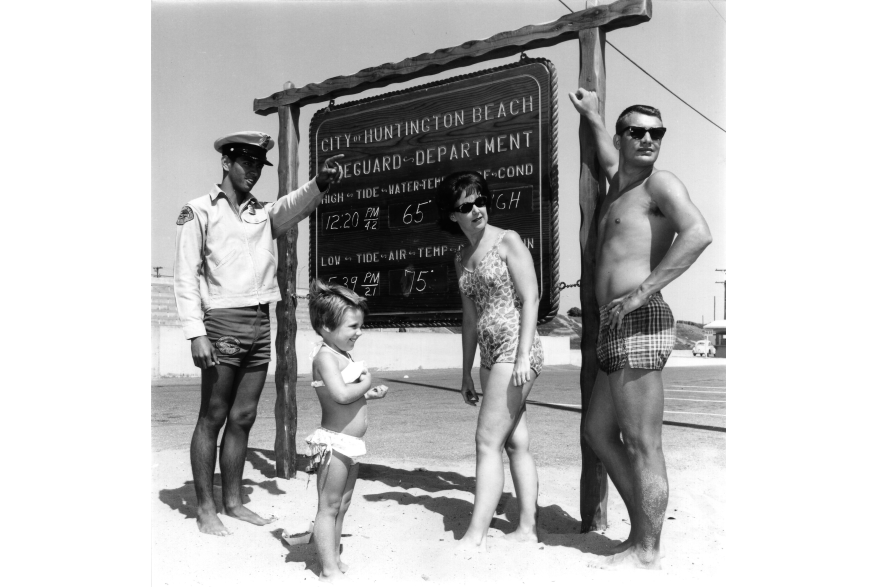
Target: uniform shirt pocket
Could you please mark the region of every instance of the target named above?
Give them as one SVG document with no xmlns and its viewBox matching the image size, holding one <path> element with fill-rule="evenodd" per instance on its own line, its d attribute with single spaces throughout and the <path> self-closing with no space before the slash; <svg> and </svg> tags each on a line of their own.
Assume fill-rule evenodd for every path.
<svg viewBox="0 0 877 587">
<path fill-rule="evenodd" d="M 237 247 L 234 247 L 229 250 L 222 250 L 214 252 L 207 257 L 208 267 L 213 270 L 219 269 L 237 257 L 240 251 Z"/>
<path fill-rule="evenodd" d="M 247 207 L 241 214 L 241 219 L 248 224 L 261 224 L 267 222 L 268 218 L 268 214 L 264 207 L 261 206 Z"/>
<path fill-rule="evenodd" d="M 210 297 L 215 297 L 237 291 L 240 285 L 236 283 L 240 278 L 235 270 L 235 260 L 241 257 L 242 250 L 236 246 L 229 249 L 222 249 L 213 253 L 207 257 L 207 263 L 206 280 Z"/>
</svg>

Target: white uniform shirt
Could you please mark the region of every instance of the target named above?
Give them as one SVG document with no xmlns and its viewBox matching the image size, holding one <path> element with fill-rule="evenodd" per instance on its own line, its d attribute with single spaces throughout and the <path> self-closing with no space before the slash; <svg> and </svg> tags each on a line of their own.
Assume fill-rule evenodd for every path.
<svg viewBox="0 0 877 587">
<path fill-rule="evenodd" d="M 174 288 L 177 307 L 186 339 L 206 335 L 202 313 L 208 309 L 252 306 L 281 300 L 281 295 L 276 280 L 278 251 L 275 239 L 314 210 L 322 194 L 313 179 L 306 185 L 274 202 L 259 202 L 251 195 L 237 211 L 219 186 L 215 185 L 208 194 L 191 201 L 183 208 L 177 221 L 176 250 L 174 268 Z"/>
</svg>

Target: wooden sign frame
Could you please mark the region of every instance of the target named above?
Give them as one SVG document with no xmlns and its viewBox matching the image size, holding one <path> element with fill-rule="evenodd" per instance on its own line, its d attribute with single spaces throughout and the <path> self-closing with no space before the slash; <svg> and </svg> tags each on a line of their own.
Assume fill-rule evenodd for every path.
<svg viewBox="0 0 877 587">
<path fill-rule="evenodd" d="M 444 232 L 437 225 L 436 188 L 443 177 L 455 171 L 476 170 L 482 172 L 491 188 L 494 204 L 488 216 L 492 225 L 517 231 L 533 256 L 540 296 L 538 319 L 541 324 L 555 318 L 559 303 L 559 236 L 557 162 L 557 82 L 555 66 L 546 59 L 522 58 L 519 62 L 323 109 L 312 117 L 309 134 L 310 174 L 314 176 L 323 159 L 340 154 L 345 176 L 339 187 L 323 196 L 321 203 L 310 217 L 309 278 L 333 279 L 367 298 L 371 312 L 366 327 L 445 326 L 462 324 L 462 309 L 453 260 L 465 237 Z"/>
<path fill-rule="evenodd" d="M 362 70 L 352 75 L 339 76 L 298 88 L 286 81 L 282 91 L 254 101 L 253 110 L 260 115 L 278 114 L 279 198 L 298 187 L 299 115 L 302 106 L 364 91 L 494 59 L 512 56 L 527 50 L 551 46 L 570 40 L 578 40 L 580 60 L 578 86 L 598 93 L 600 115 L 604 116 L 606 85 L 604 48 L 606 33 L 619 28 L 633 26 L 649 21 L 652 15 L 651 0 L 618 0 L 610 4 L 594 6 L 562 17 L 553 22 L 526 26 L 514 31 L 501 32 L 486 39 L 478 40 Z M 608 482 L 606 470 L 586 441 L 584 434 L 584 422 L 597 373 L 596 346 L 599 313 L 593 288 L 595 267 L 597 222 L 596 213 L 605 194 L 605 181 L 597 161 L 595 140 L 587 122 L 581 121 L 579 128 L 580 158 L 579 179 L 581 282 L 582 328 L 580 386 L 582 403 L 581 432 L 582 469 L 580 481 L 581 532 L 607 528 Z M 288 479 L 295 476 L 297 411 L 295 392 L 297 361 L 295 350 L 296 323 L 295 319 L 298 227 L 294 225 L 278 242 L 278 276 L 282 297 L 276 309 L 278 319 L 275 418 L 276 422 L 275 453 L 277 476 Z"/>
</svg>

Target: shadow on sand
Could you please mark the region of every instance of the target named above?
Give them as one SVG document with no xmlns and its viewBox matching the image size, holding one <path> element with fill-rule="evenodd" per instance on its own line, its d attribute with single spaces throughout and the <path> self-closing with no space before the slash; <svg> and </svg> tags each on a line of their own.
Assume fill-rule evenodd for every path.
<svg viewBox="0 0 877 587">
<path fill-rule="evenodd" d="M 475 479 L 455 472 L 417 468 L 413 471 L 374 464 L 363 463 L 360 467 L 360 479 L 380 482 L 391 487 L 397 487 L 403 490 L 363 495 L 365 501 L 374 502 L 392 500 L 403 506 L 418 505 L 441 516 L 444 522 L 444 530 L 452 533 L 455 540 L 462 539 L 473 511 L 473 500 L 445 496 L 413 495 L 406 490 L 414 488 L 431 493 L 452 490 L 463 491 L 474 495 Z M 564 546 L 574 548 L 589 554 L 604 554 L 612 547 L 620 543 L 596 532 L 588 533 L 585 537 L 580 534 L 581 522 L 557 504 L 538 507 L 538 525 L 540 541 L 547 546 Z M 517 499 L 509 492 L 503 492 L 490 526 L 506 534 L 511 533 L 517 526 L 519 510 Z"/>
<path fill-rule="evenodd" d="M 306 540 L 299 544 L 293 545 L 287 544 L 283 539 L 283 529 L 278 528 L 271 531 L 271 535 L 276 539 L 281 546 L 287 550 L 287 554 L 285 558 L 285 563 L 297 563 L 303 570 L 312 572 L 315 576 L 320 576 L 321 568 L 316 549 L 313 544 Z M 301 533 L 295 537 L 302 537 L 309 533 Z"/>
<path fill-rule="evenodd" d="M 284 495 L 284 491 L 278 487 L 275 474 L 275 465 L 274 450 L 256 449 L 247 450 L 247 461 L 262 475 L 269 479 L 265 481 L 257 482 L 245 477 L 242 481 L 243 505 L 250 503 L 249 496 L 253 493 L 254 487 L 258 487 L 273 495 Z M 159 500 L 170 508 L 181 513 L 187 518 L 195 518 L 197 506 L 194 484 L 193 480 L 188 480 L 181 486 L 171 489 L 163 489 L 159 491 Z M 221 512 L 222 500 L 222 485 L 220 473 L 215 473 L 213 479 L 214 501 Z M 304 472 L 307 455 L 297 454 L 296 472 Z"/>
<path fill-rule="evenodd" d="M 422 492 L 433 493 L 456 490 L 474 496 L 475 479 L 455 472 L 422 468 L 412 470 L 396 468 L 380 464 L 362 463 L 358 479 L 377 482 L 400 490 L 362 495 L 367 502 L 394 501 L 401 506 L 420 506 L 442 517 L 445 531 L 451 532 L 456 541 L 464 535 L 473 510 L 474 497 L 464 498 L 443 496 L 415 495 L 407 490 L 415 488 Z M 582 536 L 579 531 L 582 523 L 558 505 L 540 505 L 538 512 L 538 523 L 540 542 L 547 546 L 561 546 L 573 548 L 589 554 L 603 554 L 619 542 L 596 532 Z M 286 493 L 278 487 L 275 476 L 274 450 L 248 449 L 247 461 L 268 480 L 258 483 L 245 477 L 242 483 L 244 504 L 248 503 L 254 487 L 260 487 L 275 496 Z M 159 490 L 159 501 L 188 518 L 195 518 L 197 506 L 193 481 L 186 481 L 181 487 Z M 288 551 L 286 562 L 302 564 L 304 569 L 319 573 L 319 563 L 314 547 L 307 543 L 288 545 L 282 539 L 283 529 L 271 530 L 272 535 Z M 509 492 L 503 492 L 491 527 L 507 535 L 517 527 L 519 509 L 517 499 Z M 220 474 L 215 474 L 213 480 L 214 498 L 217 505 L 222 503 Z M 307 455 L 297 454 L 296 473 L 303 473 Z"/>
</svg>

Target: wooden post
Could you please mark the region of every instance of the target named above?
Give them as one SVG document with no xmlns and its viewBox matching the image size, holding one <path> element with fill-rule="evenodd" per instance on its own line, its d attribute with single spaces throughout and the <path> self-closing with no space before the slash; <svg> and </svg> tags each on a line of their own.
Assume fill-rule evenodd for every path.
<svg viewBox="0 0 877 587">
<path fill-rule="evenodd" d="M 278 325 L 276 341 L 277 364 L 275 374 L 276 397 L 275 408 L 276 433 L 274 446 L 277 476 L 286 479 L 296 476 L 296 450 L 297 408 L 295 391 L 297 376 L 297 359 L 295 349 L 297 326 L 295 315 L 296 305 L 297 249 L 298 227 L 297 222 L 282 236 L 278 238 L 278 266 L 277 279 L 281 290 L 282 300 L 275 306 Z M 300 108 L 296 105 L 278 107 L 279 123 L 278 143 L 279 155 L 278 182 L 279 186 L 278 199 L 298 188 L 298 170 L 299 124 Z M 291 82 L 285 82 L 284 89 L 294 88 Z"/>
<path fill-rule="evenodd" d="M 597 6 L 590 2 L 586 10 L 563 16 L 554 22 L 528 26 L 400 61 L 367 68 L 352 75 L 340 76 L 296 89 L 291 83 L 284 84 L 284 90 L 253 102 L 254 111 L 264 116 L 277 111 L 280 116 L 280 191 L 283 196 L 297 186 L 298 119 L 302 106 L 385 86 L 448 70 L 515 55 L 527 50 L 552 46 L 578 37 L 581 51 L 579 86 L 599 92 L 601 115 L 605 102 L 604 44 L 606 32 L 650 21 L 652 11 L 651 0 L 617 0 L 609 4 Z M 278 392 L 275 414 L 277 425 L 275 447 L 278 475 L 287 478 L 295 474 L 295 429 L 297 417 L 294 390 L 297 368 L 295 352 L 295 292 L 297 227 L 293 227 L 278 244 L 280 255 L 278 277 L 284 297 L 277 307 L 278 322 L 276 383 Z M 595 143 L 584 121 L 580 127 L 581 162 L 580 201 L 582 220 L 580 231 L 582 274 L 581 300 L 583 315 L 582 363 L 580 380 L 584 418 L 597 372 L 595 351 L 598 317 L 594 288 L 596 233 L 596 213 L 602 200 L 603 180 L 597 165 Z M 582 438 L 583 465 L 580 503 L 583 531 L 606 528 L 607 480 L 606 471 Z M 292 320 L 288 309 L 291 303 Z"/>
<path fill-rule="evenodd" d="M 604 530 L 607 526 L 608 484 L 606 470 L 585 440 L 584 424 L 591 395 L 598 370 L 596 356 L 596 341 L 599 325 L 599 311 L 594 290 L 597 232 L 597 214 L 604 195 L 604 178 L 597 159 L 596 142 L 587 120 L 581 119 L 579 128 L 580 158 L 579 200 L 581 211 L 580 240 L 581 252 L 581 278 L 580 297 L 582 312 L 582 339 L 581 343 L 582 363 L 580 374 L 581 401 L 583 406 L 580 433 L 580 442 L 582 454 L 582 471 L 580 481 L 580 511 L 582 522 L 581 531 Z M 604 116 L 606 83 L 604 58 L 605 32 L 598 28 L 591 28 L 579 32 L 580 56 L 579 87 L 598 92 L 600 116 Z"/>
</svg>

